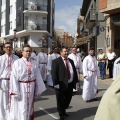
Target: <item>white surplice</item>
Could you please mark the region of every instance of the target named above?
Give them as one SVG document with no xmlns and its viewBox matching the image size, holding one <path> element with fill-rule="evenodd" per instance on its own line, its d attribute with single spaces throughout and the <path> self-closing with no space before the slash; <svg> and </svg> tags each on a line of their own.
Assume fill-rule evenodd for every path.
<svg viewBox="0 0 120 120">
<path fill-rule="evenodd" d="M 31 57 L 29 57 L 35 60 L 37 60 L 37 57 L 35 53 L 33 51 L 31 54 Z"/>
<path fill-rule="evenodd" d="M 82 73 L 82 65 L 81 58 L 78 54 L 74 54 L 72 53 L 68 55 L 68 58 L 72 59 L 76 68 L 76 70 L 78 74 L 81 73 Z"/>
<path fill-rule="evenodd" d="M 47 83 L 49 86 L 53 86 L 52 76 L 51 75 L 51 71 L 52 61 L 57 58 L 61 56 L 57 53 L 52 53 L 50 56 L 48 61 L 47 68 L 49 72 L 48 76 Z"/>
<path fill-rule="evenodd" d="M 84 78 L 83 89 L 82 97 L 84 101 L 85 99 L 85 101 L 90 100 L 96 98 L 97 90 L 98 90 L 97 85 L 98 79 L 97 79 L 99 76 L 99 71 L 96 58 L 91 56 L 92 55 L 88 55 L 83 61 L 83 76 L 86 76 L 86 78 Z"/>
<path fill-rule="evenodd" d="M 46 53 L 40 52 L 37 56 L 37 63 L 41 73 L 41 75 L 43 79 L 43 81 L 46 81 L 47 71 L 47 66 L 48 58 Z"/>
<path fill-rule="evenodd" d="M 79 54 L 74 54 L 72 53 L 68 55 L 68 58 L 72 59 L 76 68 L 77 74 L 79 79 L 80 79 L 79 76 L 80 73 L 82 73 L 82 65 L 81 58 Z M 76 89 L 77 90 L 73 89 L 73 92 L 79 91 Z M 77 89 L 77 86 L 76 87 Z"/>
<path fill-rule="evenodd" d="M 33 117 L 33 113 L 34 101 L 35 96 L 42 95 L 40 94 L 46 90 L 46 89 L 38 67 L 37 66 L 36 61 L 32 59 L 29 59 L 29 63 L 31 67 L 30 68 L 30 73 L 28 72 L 28 68 L 26 64 L 27 62 L 26 58 L 23 58 L 22 56 L 22 58 L 16 61 L 15 62 L 13 65 L 10 80 L 10 90 L 12 98 L 14 98 L 12 102 L 11 100 L 11 112 L 10 116 L 11 120 L 34 120 L 30 118 Z"/>
<path fill-rule="evenodd" d="M 120 63 L 116 63 L 119 61 L 120 61 L 120 57 L 116 59 L 114 63 L 113 70 L 113 79 L 114 81 L 116 76 L 120 70 Z"/>
<path fill-rule="evenodd" d="M 10 81 L 9 78 L 10 80 L 11 69 L 12 71 L 12 66 L 15 60 L 20 59 L 15 55 L 13 54 L 9 56 L 7 54 L 3 54 L 5 55 L 0 56 L 0 120 L 9 120 L 10 104 L 10 94 L 9 96 L 10 88 Z"/>
</svg>

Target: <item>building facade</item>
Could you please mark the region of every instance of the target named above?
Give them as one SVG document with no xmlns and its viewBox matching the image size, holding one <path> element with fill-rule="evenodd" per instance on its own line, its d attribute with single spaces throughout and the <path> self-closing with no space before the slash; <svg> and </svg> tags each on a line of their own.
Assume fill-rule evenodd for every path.
<svg viewBox="0 0 120 120">
<path fill-rule="evenodd" d="M 107 27 L 106 32 L 106 50 L 107 52 L 108 48 L 112 48 L 112 50 L 116 53 L 117 57 L 120 57 L 120 34 L 119 35 L 120 27 L 120 0 L 99 0 L 99 6 L 100 12 L 104 13 L 106 15 L 107 13 L 108 18 L 106 24 Z"/>
<path fill-rule="evenodd" d="M 105 40 L 106 39 L 105 32 L 106 32 L 104 28 L 107 26 L 105 26 L 106 21 L 103 19 L 105 19 L 104 14 L 100 13 L 99 10 L 99 1 L 97 0 L 83 0 L 83 2 L 82 7 L 80 12 L 81 16 L 84 16 L 84 23 L 83 27 L 81 31 L 81 33 L 83 36 L 83 38 L 80 38 L 78 39 L 79 43 L 79 48 L 84 50 L 85 47 L 85 52 L 87 52 L 87 51 L 90 47 L 94 47 L 95 48 L 96 56 L 97 54 L 99 49 L 103 49 L 104 53 L 106 51 Z"/>
<path fill-rule="evenodd" d="M 1 0 L 0 5 L 0 13 L 1 11 L 0 18 L 1 19 L 0 26 L 1 26 L 0 33 L 1 31 L 0 37 L 4 39 L 4 41 L 9 41 L 15 43 L 14 45 L 13 43 L 14 48 L 16 47 L 20 49 L 25 44 L 29 44 L 34 50 L 39 51 L 40 49 L 40 47 L 49 47 L 49 50 L 52 46 L 52 39 L 54 32 L 53 33 L 54 27 L 54 11 L 55 7 L 54 0 Z"/>
</svg>

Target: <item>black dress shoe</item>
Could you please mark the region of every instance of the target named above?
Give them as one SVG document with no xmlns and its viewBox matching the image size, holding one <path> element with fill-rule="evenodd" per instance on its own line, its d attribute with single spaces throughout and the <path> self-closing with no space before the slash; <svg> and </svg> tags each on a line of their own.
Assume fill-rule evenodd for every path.
<svg viewBox="0 0 120 120">
<path fill-rule="evenodd" d="M 64 116 L 60 116 L 60 120 L 64 120 Z"/>
<path fill-rule="evenodd" d="M 70 115 L 65 112 L 64 115 L 67 117 Z"/>
</svg>

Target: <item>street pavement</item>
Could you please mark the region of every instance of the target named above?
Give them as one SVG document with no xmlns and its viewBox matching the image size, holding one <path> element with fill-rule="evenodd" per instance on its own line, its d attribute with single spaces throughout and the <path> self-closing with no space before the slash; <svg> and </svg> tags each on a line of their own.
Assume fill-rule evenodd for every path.
<svg viewBox="0 0 120 120">
<path fill-rule="evenodd" d="M 99 80 L 98 89 L 99 87 L 99 92 L 97 96 L 98 100 L 93 102 L 86 103 L 86 102 L 82 100 L 82 95 L 81 97 L 82 91 L 82 86 L 83 82 L 81 79 L 81 88 L 73 97 L 70 106 L 67 110 L 67 112 L 70 116 L 65 118 L 65 120 L 94 120 L 94 117 L 97 109 L 100 102 L 101 98 L 106 90 L 110 85 L 112 82 L 112 80 L 110 79 L 106 79 L 104 80 Z M 37 97 L 35 100 L 35 106 L 34 104 L 35 113 L 34 111 L 35 119 L 36 120 L 59 120 L 59 117 L 57 111 L 56 104 L 56 100 L 55 93 L 53 88 L 49 87 L 46 84 L 47 89 L 42 95 L 41 97 Z"/>
</svg>

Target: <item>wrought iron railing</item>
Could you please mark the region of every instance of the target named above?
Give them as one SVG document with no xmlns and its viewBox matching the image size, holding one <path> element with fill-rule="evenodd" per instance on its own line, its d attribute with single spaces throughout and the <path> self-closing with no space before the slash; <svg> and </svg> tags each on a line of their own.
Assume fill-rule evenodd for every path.
<svg viewBox="0 0 120 120">
<path fill-rule="evenodd" d="M 36 25 L 32 24 L 24 24 L 24 29 L 29 30 L 47 30 L 47 25 L 45 24 L 34 24 Z"/>
<path fill-rule="evenodd" d="M 24 6 L 24 10 L 39 11 L 47 11 L 47 5 L 35 4 L 26 3 Z"/>
</svg>

